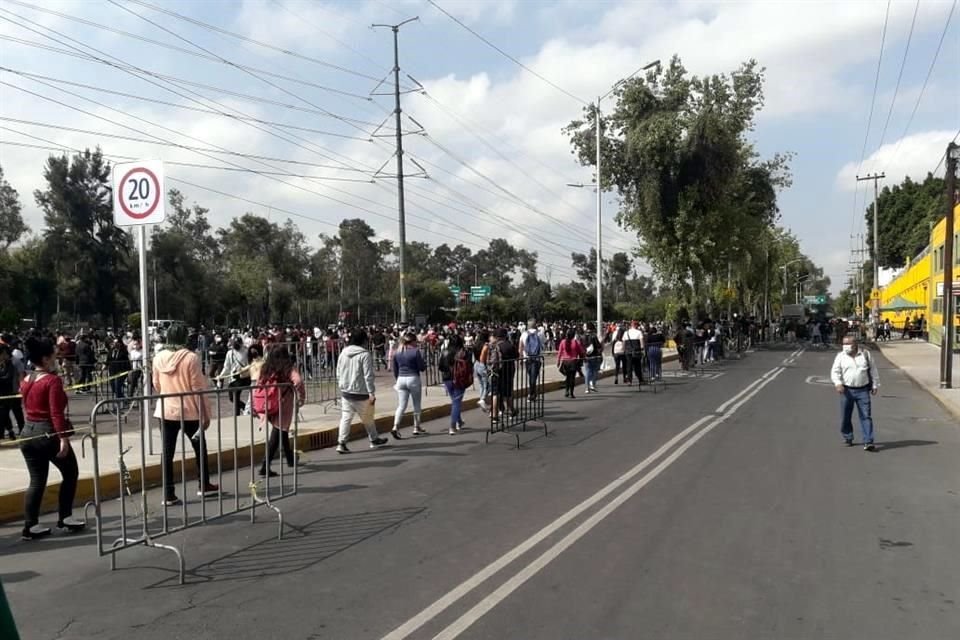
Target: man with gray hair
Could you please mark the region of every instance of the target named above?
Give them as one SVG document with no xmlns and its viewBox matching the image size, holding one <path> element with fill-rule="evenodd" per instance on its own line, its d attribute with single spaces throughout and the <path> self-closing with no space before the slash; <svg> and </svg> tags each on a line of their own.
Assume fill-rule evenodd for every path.
<svg viewBox="0 0 960 640">
<path fill-rule="evenodd" d="M 527 376 L 527 387 L 528 397 L 531 402 L 536 399 L 543 359 L 544 344 L 537 328 L 535 319 L 530 318 L 527 323 L 527 331 L 520 336 L 520 356 L 524 359 Z"/>
<path fill-rule="evenodd" d="M 865 451 L 875 451 L 874 440 L 874 428 L 872 418 L 871 395 L 876 395 L 880 384 L 878 372 L 873 358 L 868 351 L 860 347 L 856 338 L 852 335 L 844 335 L 842 345 L 842 351 L 836 356 L 831 371 L 831 379 L 838 394 L 842 395 L 841 408 L 841 434 L 847 446 L 853 446 L 853 436 L 852 413 L 855 406 L 857 408 L 862 432 Z"/>
</svg>

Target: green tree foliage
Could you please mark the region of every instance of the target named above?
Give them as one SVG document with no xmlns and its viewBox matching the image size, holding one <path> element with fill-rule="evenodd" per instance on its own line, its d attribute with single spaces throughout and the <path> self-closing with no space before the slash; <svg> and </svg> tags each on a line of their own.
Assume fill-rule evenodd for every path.
<svg viewBox="0 0 960 640">
<path fill-rule="evenodd" d="M 4 176 L 2 167 L 0 167 L 0 251 L 6 251 L 30 230 L 23 220 L 18 192 L 7 182 Z"/>
<path fill-rule="evenodd" d="M 637 253 L 651 264 L 658 276 L 687 303 L 710 297 L 713 284 L 726 276 L 728 264 L 745 262 L 758 234 L 773 225 L 777 217 L 776 190 L 789 185 L 786 154 L 761 161 L 748 139 L 756 114 L 763 105 L 763 71 L 752 59 L 730 74 L 701 77 L 689 75 L 677 56 L 665 67 L 652 70 L 644 77 L 627 80 L 617 91 L 618 104 L 610 116 L 601 119 L 601 153 L 606 170 L 602 174 L 602 187 L 617 190 L 623 204 L 617 218 L 622 227 L 636 232 L 642 242 Z M 595 163 L 596 106 L 587 107 L 584 120 L 573 121 L 565 130 L 570 135 L 575 153 L 584 165 Z"/>
<path fill-rule="evenodd" d="M 945 214 L 944 198 L 945 186 L 943 179 L 928 173 L 923 182 L 915 182 L 908 175 L 901 184 L 883 188 L 878 196 L 879 216 L 879 265 L 884 268 L 900 268 L 917 255 L 929 244 L 931 226 Z M 872 198 L 865 212 L 868 239 L 873 237 L 873 205 Z M 870 253 L 872 258 L 873 247 L 870 241 Z"/>
<path fill-rule="evenodd" d="M 34 193 L 35 200 L 44 213 L 46 228 L 44 235 L 47 249 L 51 252 L 60 285 L 60 294 L 76 302 L 76 312 L 85 315 L 98 315 L 114 325 L 120 324 L 121 312 L 128 310 L 134 278 L 130 268 L 130 258 L 133 245 L 131 235 L 113 223 L 110 167 L 99 149 L 72 156 L 50 156 L 43 171 L 47 187 Z"/>
</svg>

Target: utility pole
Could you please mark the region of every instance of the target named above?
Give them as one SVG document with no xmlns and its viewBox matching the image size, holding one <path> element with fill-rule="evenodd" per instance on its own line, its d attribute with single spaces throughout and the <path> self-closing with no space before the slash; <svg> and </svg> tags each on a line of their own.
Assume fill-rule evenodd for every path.
<svg viewBox="0 0 960 640">
<path fill-rule="evenodd" d="M 405 278 L 406 247 L 404 182 L 403 153 L 403 136 L 401 124 L 401 116 L 402 112 L 400 95 L 401 95 L 398 37 L 400 27 L 419 18 L 415 17 L 394 25 L 382 24 L 373 24 L 370 28 L 389 28 L 393 31 L 394 51 L 394 65 L 393 72 L 394 78 L 395 120 L 398 206 L 399 222 L 399 282 L 400 304 L 400 323 L 407 323 L 407 306 Z"/>
<path fill-rule="evenodd" d="M 960 159 L 960 146 L 952 142 L 947 146 L 946 155 L 946 195 L 947 207 L 945 223 L 943 312 L 944 324 L 944 334 L 941 346 L 941 376 L 940 387 L 946 389 L 952 388 L 952 376 L 954 333 L 954 305 L 953 288 L 954 238 L 954 211 L 956 200 L 956 179 L 958 159 Z"/>
<path fill-rule="evenodd" d="M 878 228 L 879 224 L 878 207 L 878 181 L 885 178 L 885 174 L 882 173 L 878 174 L 874 173 L 862 177 L 856 176 L 857 182 L 872 180 L 874 189 L 873 226 L 873 290 L 879 290 L 879 257 Z M 872 309 L 871 319 L 875 329 L 879 322 L 879 299 L 874 299 L 871 292 Z"/>
</svg>

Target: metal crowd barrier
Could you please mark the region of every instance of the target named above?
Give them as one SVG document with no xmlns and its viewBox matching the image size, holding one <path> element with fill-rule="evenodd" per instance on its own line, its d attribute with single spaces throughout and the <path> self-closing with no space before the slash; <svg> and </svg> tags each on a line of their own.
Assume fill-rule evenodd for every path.
<svg viewBox="0 0 960 640">
<path fill-rule="evenodd" d="M 251 523 L 255 522 L 257 506 L 273 510 L 278 516 L 278 539 L 283 539 L 283 514 L 274 502 L 298 494 L 298 477 L 296 444 L 299 421 L 295 387 L 288 383 L 264 386 L 277 388 L 282 401 L 279 414 L 266 422 L 255 416 L 225 415 L 223 399 L 229 392 L 225 389 L 101 400 L 91 411 L 90 433 L 84 436 L 82 444 L 89 438 L 92 445 L 94 474 L 94 501 L 85 506 L 85 516 L 92 507 L 95 513 L 97 549 L 100 557 L 110 556 L 111 571 L 116 569 L 116 555 L 125 549 L 141 546 L 171 551 L 177 557 L 179 582 L 184 585 L 185 563 L 182 549 L 157 541 L 170 534 L 188 530 L 221 518 L 249 511 Z M 163 415 L 172 404 L 180 419 L 158 421 L 161 440 L 161 472 L 159 480 L 148 466 L 149 430 L 140 417 L 128 427 L 119 408 L 105 410 L 106 406 L 127 401 L 148 402 Z M 118 455 L 119 489 L 104 487 L 102 440 L 103 436 L 115 436 Z M 198 421 L 186 421 L 182 418 L 184 407 L 196 407 L 208 401 L 211 406 L 210 426 L 204 430 Z M 189 481 L 187 443 L 196 454 L 197 484 L 206 481 L 219 487 L 215 492 L 206 485 L 195 494 L 187 489 Z M 120 520 L 103 516 L 103 503 L 119 498 Z M 279 456 L 279 474 L 272 480 L 267 455 L 272 443 Z M 182 500 L 179 504 L 169 504 L 165 498 L 173 492 L 179 483 Z M 264 451 L 259 460 L 269 472 L 262 476 L 257 472 L 258 449 L 261 445 Z M 283 414 L 283 404 L 292 393 L 293 416 Z M 130 469 L 129 454 L 139 462 L 140 469 Z M 281 425 L 287 419 L 290 424 L 286 434 L 272 424 Z M 161 497 L 148 495 L 150 488 L 161 487 Z M 236 387 L 228 391 L 250 391 L 253 387 Z M 294 465 L 284 463 L 288 451 Z M 175 457 L 178 439 L 180 450 L 179 462 Z M 248 435 L 248 443 L 241 442 L 241 434 Z"/>
<path fill-rule="evenodd" d="M 544 419 L 545 360 L 543 356 L 528 357 L 501 361 L 495 369 L 488 366 L 490 380 L 489 391 L 493 398 L 490 404 L 490 422 L 489 429 L 485 436 L 485 440 L 488 444 L 490 436 L 500 433 L 512 435 L 516 438 L 518 450 L 520 446 L 519 434 L 509 430 L 518 426 L 525 432 L 529 422 L 539 422 L 543 424 L 544 435 L 548 435 L 548 426 Z"/>
</svg>

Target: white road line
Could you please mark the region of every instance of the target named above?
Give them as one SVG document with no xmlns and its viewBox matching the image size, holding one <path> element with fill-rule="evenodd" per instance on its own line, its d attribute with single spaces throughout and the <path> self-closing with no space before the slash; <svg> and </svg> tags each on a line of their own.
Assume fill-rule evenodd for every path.
<svg viewBox="0 0 960 640">
<path fill-rule="evenodd" d="M 709 421 L 717 419 L 717 414 L 722 414 L 730 404 L 736 401 L 752 390 L 765 379 L 782 371 L 782 367 L 777 367 L 764 374 L 719 407 L 711 414 L 704 416 L 673 437 L 648 457 L 594 494 L 549 524 L 517 546 L 444 595 L 418 614 L 390 633 L 384 636 L 383 640 L 402 640 L 433 619 L 495 574 L 517 559 L 551 535 L 639 474 L 691 433 Z"/>
<path fill-rule="evenodd" d="M 518 572 L 506 582 L 434 637 L 434 640 L 453 640 L 506 598 L 513 592 L 601 522 L 658 476 L 708 433 L 731 417 L 737 410 L 777 377 L 785 369 L 779 369 L 742 399 L 727 413 L 714 419 L 709 425 L 699 431 L 649 472 L 625 490 L 532 562 Z"/>
</svg>

